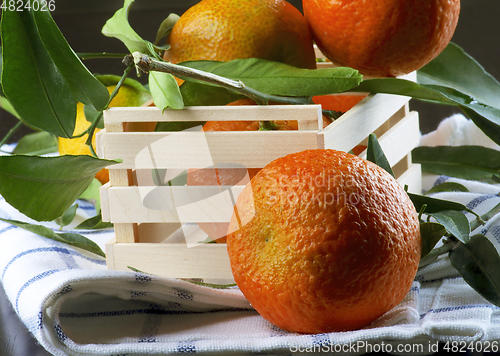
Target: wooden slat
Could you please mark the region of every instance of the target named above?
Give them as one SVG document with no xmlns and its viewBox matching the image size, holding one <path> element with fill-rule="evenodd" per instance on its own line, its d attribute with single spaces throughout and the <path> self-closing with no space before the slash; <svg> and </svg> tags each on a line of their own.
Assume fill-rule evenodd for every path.
<svg viewBox="0 0 500 356">
<path fill-rule="evenodd" d="M 125 169 L 116 169 L 114 170 L 110 170 L 109 172 L 109 176 L 110 182 L 112 186 L 129 186 L 130 184 L 130 173 L 132 173 Z"/>
<path fill-rule="evenodd" d="M 224 201 L 217 201 L 215 197 L 221 187 L 214 187 L 108 187 L 103 195 L 108 201 L 104 204 L 103 216 L 115 223 L 166 222 L 204 222 L 227 221 L 229 214 L 225 219 L 218 217 L 216 213 L 225 209 L 217 206 Z M 378 139 L 390 163 L 394 165 L 406 156 L 412 149 L 418 145 L 420 138 L 418 128 L 418 113 L 413 112 Z M 204 205 L 197 204 L 187 207 L 185 197 L 190 197 L 190 202 L 197 201 L 204 201 Z M 177 201 L 178 207 L 168 208 L 169 199 Z M 229 197 L 225 196 L 226 208 L 231 209 Z M 234 193 L 235 200 L 238 193 Z M 200 193 L 205 195 L 200 198 Z M 219 194 L 218 198 L 224 196 Z M 183 214 L 180 218 L 179 213 Z"/>
<path fill-rule="evenodd" d="M 110 108 L 104 112 L 104 121 L 107 125 L 111 125 L 126 122 L 153 122 L 176 121 L 191 121 L 195 122 L 214 121 L 268 121 L 291 120 L 297 120 L 318 121 L 321 116 L 321 105 L 280 105 L 256 106 L 199 106 L 187 107 L 181 110 L 167 109 L 163 112 L 156 107 L 118 107 Z"/>
<path fill-rule="evenodd" d="M 411 81 L 416 82 L 417 80 L 417 71 L 414 71 L 405 75 L 399 76 L 398 79 L 402 79 Z"/>
<path fill-rule="evenodd" d="M 402 174 L 397 180 L 402 186 L 407 185 L 409 192 L 418 194 L 422 194 L 422 175 L 421 168 L 420 164 L 412 164 L 405 173 Z"/>
<path fill-rule="evenodd" d="M 248 168 L 255 167 L 263 167 L 273 160 L 287 154 L 304 150 L 318 148 L 318 137 L 315 131 L 255 131 L 251 132 L 187 132 L 167 133 L 163 132 L 141 133 L 109 133 L 102 136 L 101 141 L 103 145 L 102 158 L 113 159 L 122 159 L 123 163 L 110 166 L 110 171 L 117 169 L 142 169 L 165 168 L 179 169 L 188 168 L 205 168 L 221 163 L 234 163 L 243 165 Z"/>
<path fill-rule="evenodd" d="M 163 222 L 168 223 L 215 222 L 229 222 L 233 211 L 233 207 L 244 186 L 234 186 L 230 187 L 224 186 L 164 186 L 160 187 L 109 187 L 106 192 L 109 220 L 114 223 L 152 223 Z"/>
<path fill-rule="evenodd" d="M 381 94 L 371 95 L 368 96 L 346 113 L 327 127 L 318 133 L 318 136 L 323 136 L 325 147 L 345 151 L 349 151 L 361 142 L 397 112 L 409 101 L 409 97 Z"/>
<path fill-rule="evenodd" d="M 116 242 L 119 243 L 132 243 L 136 242 L 137 238 L 136 229 L 137 228 L 136 224 L 130 223 L 114 223 L 114 227 Z"/>
<path fill-rule="evenodd" d="M 324 61 L 326 62 L 317 62 L 316 65 L 318 69 L 323 68 L 332 68 L 339 67 L 329 61 Z"/>
<path fill-rule="evenodd" d="M 215 278 L 221 283 L 234 283 L 229 260 L 226 244 L 205 244 L 190 248 L 185 244 L 169 243 L 161 244 L 137 243 L 133 244 L 121 243 L 114 244 L 110 242 L 105 251 L 112 251 L 113 258 L 107 268 L 121 270 L 129 270 L 126 266 L 131 266 L 145 272 L 170 278 L 201 278 L 208 282 L 215 282 Z"/>
<path fill-rule="evenodd" d="M 107 192 L 111 185 L 109 181 L 107 183 L 101 186 L 99 190 L 100 192 L 101 215 L 101 217 L 103 222 L 110 222 L 110 218 L 109 213 L 110 212 L 109 208 L 108 197 Z"/>
<path fill-rule="evenodd" d="M 116 243 L 116 238 L 113 238 L 105 244 L 106 264 L 108 269 L 114 269 L 115 264 L 114 257 L 114 247 Z"/>
<path fill-rule="evenodd" d="M 138 237 L 136 225 L 132 223 L 114 223 L 115 238 L 117 243 L 135 243 Z M 121 186 L 125 187 L 131 185 L 131 170 L 123 169 L 117 169 L 109 172 L 109 184 L 116 187 Z M 102 139 L 105 135 L 106 132 L 115 133 L 122 133 L 124 129 L 123 127 L 123 123 L 119 122 L 113 123 L 105 123 L 105 131 L 99 135 L 98 142 L 98 151 L 102 159 L 103 151 L 103 144 Z M 107 219 L 109 219 L 109 214 L 104 213 Z M 105 209 L 107 203 L 105 201 Z M 108 212 L 110 209 L 108 205 Z"/>
<path fill-rule="evenodd" d="M 408 105 L 408 103 L 402 107 L 395 113 L 384 123 L 375 130 L 374 133 L 377 137 L 381 137 L 383 135 L 406 116 L 408 116 L 409 113 L 406 108 Z"/>
<path fill-rule="evenodd" d="M 414 148 L 418 146 L 420 141 L 419 122 L 417 112 L 412 112 L 383 135 L 377 139 L 378 140 L 389 162 L 392 166 L 399 162 L 404 157 Z M 359 156 L 366 159 L 366 151 Z"/>
<path fill-rule="evenodd" d="M 101 130 L 95 134 L 96 140 L 96 153 L 98 157 L 102 158 L 104 154 L 103 155 L 103 150 L 102 139 L 103 135 L 107 133 L 108 132 L 104 129 L 102 130 Z"/>
<path fill-rule="evenodd" d="M 411 152 L 410 152 L 398 162 L 394 165 L 391 166 L 392 170 L 395 177 L 398 178 L 408 170 L 412 163 L 411 158 Z"/>
<path fill-rule="evenodd" d="M 322 129 L 323 125 L 323 119 L 322 114 L 319 120 L 298 120 L 298 130 L 301 131 L 308 131 L 308 130 L 317 132 L 321 126 Z"/>
<path fill-rule="evenodd" d="M 315 57 L 318 59 L 324 59 L 325 57 L 325 56 L 316 44 L 314 46 L 313 44 L 315 55 Z"/>
</svg>

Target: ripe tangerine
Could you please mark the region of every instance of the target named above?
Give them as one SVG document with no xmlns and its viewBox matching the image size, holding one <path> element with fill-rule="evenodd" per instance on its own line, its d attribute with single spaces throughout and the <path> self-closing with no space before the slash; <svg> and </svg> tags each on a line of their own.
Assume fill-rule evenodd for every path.
<svg viewBox="0 0 500 356">
<path fill-rule="evenodd" d="M 405 191 L 391 175 L 371 162 L 344 152 L 324 149 L 304 151 L 277 159 L 262 169 L 245 188 L 238 198 L 227 236 L 227 247 L 234 278 L 241 291 L 256 310 L 271 323 L 287 331 L 302 333 L 317 333 L 352 330 L 366 326 L 398 304 L 409 291 L 417 270 L 421 251 L 421 238 L 416 210 Z"/>
<path fill-rule="evenodd" d="M 316 68 L 316 64 L 312 38 L 304 17 L 301 12 L 288 2 L 281 0 L 203 0 L 187 10 L 179 19 L 174 26 L 168 40 L 171 47 L 164 53 L 164 59 L 173 63 L 196 60 L 207 60 L 226 61 L 243 58 L 258 58 L 285 63 L 302 68 Z"/>
<path fill-rule="evenodd" d="M 447 45 L 453 36 L 458 20 L 460 8 L 460 0 L 388 0 L 376 1 L 354 0 L 303 0 L 303 11 L 317 46 L 327 58 L 337 65 L 352 67 L 359 70 L 363 75 L 378 77 L 396 77 L 419 69 L 438 55 Z"/>
</svg>

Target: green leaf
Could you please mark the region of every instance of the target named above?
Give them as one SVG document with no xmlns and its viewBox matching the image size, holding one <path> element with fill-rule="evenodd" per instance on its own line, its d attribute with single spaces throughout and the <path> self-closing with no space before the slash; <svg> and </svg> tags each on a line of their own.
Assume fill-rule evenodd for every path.
<svg viewBox="0 0 500 356">
<path fill-rule="evenodd" d="M 436 89 L 440 86 L 432 86 L 422 85 L 408 80 L 396 78 L 378 78 L 376 79 L 369 79 L 365 80 L 356 87 L 350 90 L 356 92 L 382 93 L 408 96 L 417 99 L 448 105 L 458 105 L 455 101 L 447 97 Z"/>
<path fill-rule="evenodd" d="M 432 263 L 437 260 L 439 256 L 443 255 L 447 253 L 453 249 L 457 243 L 461 243 L 461 242 L 455 239 L 445 239 L 440 247 L 435 248 L 430 251 L 425 257 L 420 260 L 419 265 L 419 269 L 424 267 Z M 445 230 L 443 226 L 444 231 L 446 231 L 446 228 Z"/>
<path fill-rule="evenodd" d="M 102 29 L 102 33 L 106 36 L 116 38 L 122 41 L 128 49 L 130 53 L 137 51 L 144 53 L 149 53 L 147 42 L 140 37 L 133 29 L 128 22 L 128 14 L 131 6 L 134 0 L 125 0 L 122 8 L 116 11 L 114 15 L 107 21 Z"/>
<path fill-rule="evenodd" d="M 423 170 L 439 174 L 466 179 L 471 179 L 475 180 L 491 178 L 493 174 L 497 174 L 500 170 L 500 151 L 485 147 L 479 146 L 444 146 L 428 147 L 422 146 L 415 148 L 412 152 L 412 158 L 413 162 L 421 164 Z"/>
<path fill-rule="evenodd" d="M 106 74 L 104 75 L 96 75 L 96 78 L 105 86 L 115 86 L 118 84 L 122 77 L 117 75 Z M 126 77 L 122 85 L 130 86 L 140 92 L 149 93 L 149 90 L 144 87 L 139 81 Z"/>
<path fill-rule="evenodd" d="M 52 60 L 66 80 L 76 100 L 86 105 L 91 105 L 97 110 L 102 110 L 106 105 L 109 99 L 109 92 L 94 76 L 83 64 L 79 58 L 69 45 L 52 18 L 49 11 L 35 11 L 33 12 L 36 25 L 42 41 Z"/>
<path fill-rule="evenodd" d="M 441 239 L 444 235 L 447 229 L 442 225 L 438 223 L 432 222 L 424 222 L 420 224 L 420 229 L 422 240 L 422 247 L 421 258 L 425 258 L 432 250 L 435 246 Z"/>
<path fill-rule="evenodd" d="M 181 94 L 184 99 L 185 106 L 222 106 L 245 97 L 244 95 L 219 87 L 218 87 L 191 82 L 184 82 L 180 87 Z"/>
<path fill-rule="evenodd" d="M 14 116 L 19 119 L 20 119 L 20 117 L 19 115 L 12 106 L 12 105 L 5 96 L 0 96 L 0 107 Z"/>
<path fill-rule="evenodd" d="M 0 43 L 0 73 L 2 72 L 3 64 L 3 59 L 1 54 L 2 50 L 1 44 Z M 0 87 L 0 98 L 5 96 L 1 87 L 1 84 Z"/>
<path fill-rule="evenodd" d="M 458 243 L 453 250 L 449 252 L 450 261 L 452 265 L 472 288 L 487 300 L 497 306 L 500 306 L 500 257 L 494 245 L 484 236 L 479 234 L 471 237 L 470 241 L 466 244 Z"/>
<path fill-rule="evenodd" d="M 417 71 L 417 82 L 420 84 L 437 85 L 450 87 L 458 90 L 483 103 L 493 107 L 500 108 L 499 102 L 500 92 L 500 83 L 479 64 L 473 57 L 469 55 L 460 47 L 454 43 L 450 42 L 447 47 L 443 50 L 439 56 Z"/>
<path fill-rule="evenodd" d="M 428 85 L 425 87 L 440 93 L 449 100 L 452 100 L 476 125 L 479 128 L 491 139 L 498 144 L 500 144 L 500 109 L 493 107 L 487 105 L 479 102 L 473 98 L 452 88 L 432 85 Z"/>
<path fill-rule="evenodd" d="M 57 67 L 39 36 L 33 13 L 26 11 L 21 12 L 13 11 L 6 11 L 2 13 L 1 26 L 1 33 L 3 65 L 1 78 L 3 91 L 12 106 L 22 119 L 30 125 L 58 136 L 68 138 L 72 136 L 75 125 L 76 111 L 76 99 L 71 93 L 71 87 L 62 73 Z"/>
<path fill-rule="evenodd" d="M 436 213 L 430 213 L 428 214 L 437 220 L 437 221 L 445 227 L 447 231 L 461 241 L 461 242 L 465 243 L 469 242 L 470 226 L 469 222 L 467 218 L 462 212 L 454 210 L 449 210 Z"/>
<path fill-rule="evenodd" d="M 149 54 L 150 53 L 151 53 L 153 58 L 157 60 L 162 61 L 162 59 L 159 54 L 162 50 L 162 49 L 150 42 L 146 42 Z"/>
<path fill-rule="evenodd" d="M 157 107 L 163 111 L 167 108 L 178 109 L 182 109 L 184 105 L 183 99 L 176 81 L 174 77 L 170 74 L 161 72 L 149 72 L 149 86 L 154 103 Z"/>
<path fill-rule="evenodd" d="M 72 233 L 56 233 L 51 229 L 47 227 L 41 225 L 31 224 L 25 222 L 14 220 L 4 219 L 0 218 L 3 221 L 41 236 L 60 242 L 83 249 L 90 252 L 98 255 L 102 257 L 106 257 L 104 253 L 96 243 L 89 239 L 84 236 L 78 234 Z"/>
<path fill-rule="evenodd" d="M 18 119 L 26 126 L 33 130 L 37 131 L 38 129 L 34 127 L 21 118 L 7 98 L 3 96 L 0 96 L 0 107 L 11 114 Z"/>
<path fill-rule="evenodd" d="M 69 225 L 74 219 L 76 215 L 78 207 L 78 204 L 73 204 L 73 205 L 69 207 L 67 211 L 60 217 L 55 219 L 55 222 L 59 225 L 61 229 L 65 226 Z"/>
<path fill-rule="evenodd" d="M 217 289 L 228 289 L 237 286 L 237 284 L 236 283 L 228 284 L 220 284 L 208 283 L 190 280 L 188 280 L 189 282 L 200 286 Z"/>
<path fill-rule="evenodd" d="M 229 79 L 240 80 L 247 86 L 253 89 L 269 94 L 285 96 L 302 96 L 306 97 L 346 91 L 358 85 L 363 78 L 356 70 L 344 67 L 323 69 L 303 69 L 276 62 L 253 58 L 248 59 L 238 59 L 227 62 L 203 61 L 184 62 L 180 65 L 216 74 Z M 187 78 L 181 78 L 187 80 L 186 87 L 193 85 L 196 89 L 183 88 L 186 92 L 203 91 L 203 86 L 211 85 L 204 83 L 200 85 L 200 81 Z M 205 95 L 210 96 L 214 95 L 214 88 Z M 218 89 L 223 93 L 227 89 Z M 198 93 L 199 98 L 204 94 Z M 188 97 L 186 101 L 192 101 Z"/>
<path fill-rule="evenodd" d="M 173 27 L 180 17 L 177 14 L 171 13 L 161 24 L 157 32 L 156 38 L 154 44 L 158 45 L 161 39 L 168 36 L 170 33 Z"/>
<path fill-rule="evenodd" d="M 58 150 L 58 142 L 56 137 L 48 132 L 41 131 L 39 132 L 31 133 L 24 136 L 19 140 L 15 148 L 12 153 L 14 154 L 35 155 L 39 155 L 57 152 Z"/>
<path fill-rule="evenodd" d="M 436 213 L 448 210 L 462 211 L 466 211 L 478 216 L 476 213 L 469 209 L 464 205 L 460 203 L 455 202 L 431 197 L 412 193 L 407 192 L 414 205 L 417 211 L 421 211 L 422 208 L 425 204 L 426 206 L 424 213 L 428 214 L 432 213 Z"/>
<path fill-rule="evenodd" d="M 434 193 L 443 192 L 469 192 L 468 188 L 467 188 L 463 185 L 459 183 L 453 182 L 445 182 L 438 185 L 437 185 L 425 192 L 425 195 L 434 194 Z"/>
<path fill-rule="evenodd" d="M 95 206 L 96 211 L 99 215 L 100 211 L 100 188 L 102 185 L 100 181 L 97 179 L 95 177 L 87 188 L 79 197 L 79 199 L 86 200 L 91 202 L 96 205 Z"/>
<path fill-rule="evenodd" d="M 113 224 L 109 222 L 103 222 L 102 220 L 102 216 L 99 214 L 95 216 L 85 220 L 77 226 L 76 225 L 75 229 L 92 230 L 101 229 L 105 229 L 113 227 Z"/>
<path fill-rule="evenodd" d="M 477 127 L 481 130 L 492 140 L 496 143 L 500 145 L 500 110 L 484 105 L 480 103 L 473 103 L 467 106 L 460 106 L 463 112 L 474 122 Z"/>
<path fill-rule="evenodd" d="M 382 93 L 408 96 L 417 99 L 434 103 L 455 106 L 460 108 L 485 134 L 498 144 L 500 144 L 500 109 L 495 108 L 479 102 L 473 98 L 453 88 L 436 85 L 422 85 L 407 80 L 395 78 L 380 78 L 366 80 L 350 91 L 377 93 Z"/>
<path fill-rule="evenodd" d="M 376 135 L 372 133 L 368 136 L 367 153 L 367 159 L 372 162 L 376 164 L 385 170 L 394 177 L 394 174 L 390 165 L 377 139 Z"/>
<path fill-rule="evenodd" d="M 127 266 L 127 268 L 134 272 L 146 274 L 150 274 L 145 272 L 144 272 L 132 266 Z"/>
<path fill-rule="evenodd" d="M 101 113 L 101 111 L 97 111 L 93 106 L 85 105 L 84 106 L 84 114 L 85 118 L 89 123 L 93 123 Z M 97 125 L 97 128 L 102 129 L 104 129 L 104 122 L 102 118 L 101 116 L 101 118 Z"/>
<path fill-rule="evenodd" d="M 16 155 L 10 156 L 0 156 L 0 193 L 6 201 L 22 213 L 37 221 L 51 221 L 61 216 L 74 202 L 90 184 L 98 171 L 107 166 L 117 163 L 117 161 L 104 160 L 85 155 L 79 156 L 67 156 L 47 157 Z"/>
</svg>

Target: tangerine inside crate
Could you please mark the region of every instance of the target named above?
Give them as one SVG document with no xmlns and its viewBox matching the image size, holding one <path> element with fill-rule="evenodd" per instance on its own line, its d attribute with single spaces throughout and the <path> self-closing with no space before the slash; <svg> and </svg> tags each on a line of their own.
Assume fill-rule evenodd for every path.
<svg viewBox="0 0 500 356">
<path fill-rule="evenodd" d="M 350 152 L 355 146 L 366 145 L 369 134 L 375 133 L 399 182 L 413 192 L 421 192 L 421 168 L 411 162 L 411 150 L 419 144 L 420 135 L 418 113 L 409 111 L 409 97 L 381 94 L 370 94 L 328 126 L 323 129 L 321 105 L 222 106 L 218 107 L 187 107 L 181 110 L 167 109 L 163 112 L 155 107 L 133 107 L 111 108 L 104 112 L 105 129 L 97 133 L 97 151 L 100 158 L 121 159 L 121 163 L 109 167 L 110 181 L 101 188 L 102 220 L 114 223 L 115 238 L 106 245 L 107 265 L 109 269 L 126 270 L 130 266 L 142 271 L 165 277 L 192 279 L 209 283 L 233 283 L 233 279 L 225 243 L 201 243 L 206 237 L 196 224 L 202 222 L 229 221 L 237 196 L 244 186 L 187 186 L 183 183 L 170 185 L 165 177 L 172 177 L 189 169 L 234 165 L 249 168 L 261 168 L 276 158 L 306 149 L 327 148 Z M 124 132 L 124 123 L 159 122 L 203 122 L 212 120 L 220 121 L 253 120 L 298 120 L 298 131 L 235 131 L 201 132 L 200 127 L 180 132 Z M 358 155 L 366 157 L 366 149 Z M 406 77 L 414 80 L 414 73 Z"/>
</svg>

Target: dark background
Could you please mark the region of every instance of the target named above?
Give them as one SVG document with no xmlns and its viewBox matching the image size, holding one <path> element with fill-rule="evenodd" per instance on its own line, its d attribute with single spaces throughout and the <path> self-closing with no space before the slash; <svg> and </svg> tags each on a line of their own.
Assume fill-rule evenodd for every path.
<svg viewBox="0 0 500 356">
<path fill-rule="evenodd" d="M 55 0 L 56 10 L 52 13 L 55 20 L 71 46 L 77 53 L 92 52 L 103 52 L 126 53 L 126 48 L 119 40 L 101 35 L 101 29 L 104 24 L 123 4 L 123 0 Z M 500 64 L 498 58 L 500 51 L 498 35 L 500 31 L 500 0 L 462 0 L 460 19 L 452 41 L 461 46 L 489 71 L 495 78 L 500 79 Z M 141 1 L 137 0 L 132 6 L 129 18 L 131 25 L 141 37 L 153 41 L 159 24 L 172 12 L 180 15 L 188 8 L 198 2 L 198 0 L 153 0 Z M 420 115 L 422 133 L 426 133 L 436 128 L 440 121 L 455 112 L 461 112 L 456 108 L 430 104 L 412 100 L 410 109 L 419 111 Z M 85 61 L 86 66 L 94 73 L 119 75 L 123 73 L 124 67 L 119 59 L 94 59 Z M 0 109 L 0 138 L 2 138 L 17 121 L 4 111 Z M 17 133 L 10 141 L 16 141 L 27 132 L 26 128 Z M 291 3 L 301 10 L 301 0 L 290 0 Z"/>
</svg>

